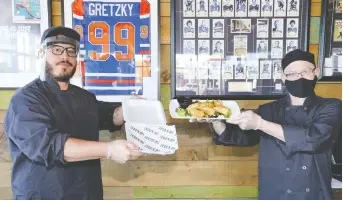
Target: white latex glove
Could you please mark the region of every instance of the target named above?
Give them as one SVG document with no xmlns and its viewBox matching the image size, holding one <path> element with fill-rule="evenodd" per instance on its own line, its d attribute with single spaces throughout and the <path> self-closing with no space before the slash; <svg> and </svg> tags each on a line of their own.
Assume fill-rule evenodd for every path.
<svg viewBox="0 0 343 201">
<path fill-rule="evenodd" d="M 138 147 L 133 143 L 126 140 L 117 140 L 109 142 L 107 156 L 107 158 L 122 164 L 127 162 L 129 160 L 135 160 L 144 155 L 143 153 L 138 151 Z"/>
<path fill-rule="evenodd" d="M 238 115 L 236 119 L 226 121 L 228 122 L 226 123 L 234 124 L 238 125 L 242 130 L 249 130 L 253 129 L 255 130 L 259 129 L 262 120 L 261 116 L 260 116 L 252 111 L 246 111 L 244 112 L 243 112 L 239 115 Z"/>
<path fill-rule="evenodd" d="M 192 118 L 188 121 L 191 123 L 212 123 L 213 125 L 214 130 L 215 130 L 218 135 L 221 135 L 226 128 L 226 127 L 225 123 L 220 120 L 214 119 L 202 119 Z"/>
</svg>

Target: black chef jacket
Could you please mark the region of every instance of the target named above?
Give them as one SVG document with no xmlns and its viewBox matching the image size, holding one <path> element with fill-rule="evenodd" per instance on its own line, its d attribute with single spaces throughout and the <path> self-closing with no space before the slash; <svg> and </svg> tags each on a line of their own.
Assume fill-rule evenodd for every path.
<svg viewBox="0 0 343 201">
<path fill-rule="evenodd" d="M 292 106 L 290 103 L 290 97 L 286 96 L 276 101 L 260 106 L 256 112 L 264 119 L 281 125 L 284 131 L 285 143 L 261 131 L 250 130 L 246 131 L 241 130 L 237 125 L 226 124 L 226 129 L 221 136 L 218 136 L 211 125 L 211 129 L 213 134 L 214 142 L 219 145 L 230 146 L 252 146 L 259 143 L 259 162 L 258 166 L 259 180 L 259 199 L 331 199 L 331 149 L 335 138 L 339 133 L 342 122 L 342 109 L 341 100 L 337 99 L 321 98 L 314 94 L 307 98 L 302 106 Z"/>
<path fill-rule="evenodd" d="M 12 181 L 13 199 L 103 199 L 103 195 L 101 173 L 101 168 L 100 159 L 69 163 L 64 160 L 64 147 L 66 140 L 70 137 L 93 141 L 99 141 L 99 130 L 105 129 L 113 131 L 121 128 L 113 125 L 113 110 L 121 104 L 115 103 L 109 103 L 97 101 L 95 96 L 85 90 L 73 85 L 69 85 L 68 91 L 61 91 L 58 84 L 53 79 L 47 78 L 47 82 L 37 79 L 16 91 L 11 100 L 4 122 L 5 133 L 9 140 L 9 148 L 13 162 L 12 173 Z"/>
</svg>

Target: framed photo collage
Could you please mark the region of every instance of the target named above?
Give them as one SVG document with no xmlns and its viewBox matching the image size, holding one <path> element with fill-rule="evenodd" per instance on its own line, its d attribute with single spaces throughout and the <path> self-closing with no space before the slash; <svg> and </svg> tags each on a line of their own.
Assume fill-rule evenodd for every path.
<svg viewBox="0 0 343 201">
<path fill-rule="evenodd" d="M 298 48 L 308 50 L 309 20 L 309 0 L 173 0 L 172 5 L 172 80 L 173 84 L 172 94 L 173 98 L 185 96 L 200 99 L 216 98 L 225 99 L 257 99 L 276 98 L 284 95 L 285 91 L 281 78 L 281 60 L 286 53 Z"/>
<path fill-rule="evenodd" d="M 322 71 L 322 75 L 320 81 L 341 82 L 342 80 L 342 0 L 331 0 L 327 1 L 323 1 L 322 8 L 322 23 L 321 25 L 322 31 L 320 34 L 321 38 L 320 45 L 320 49 L 319 56 L 320 60 L 319 63 L 323 66 Z"/>
</svg>

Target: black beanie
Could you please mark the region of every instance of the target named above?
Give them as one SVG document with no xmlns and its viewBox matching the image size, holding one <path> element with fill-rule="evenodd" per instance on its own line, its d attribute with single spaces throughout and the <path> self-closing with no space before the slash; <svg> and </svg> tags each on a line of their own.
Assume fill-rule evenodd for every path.
<svg viewBox="0 0 343 201">
<path fill-rule="evenodd" d="M 79 42 L 80 41 L 80 37 L 79 33 L 74 30 L 70 28 L 61 26 L 56 26 L 58 27 L 51 27 L 44 31 L 44 32 L 41 38 L 41 43 L 43 43 L 45 39 L 53 36 L 62 35 L 73 39 Z"/>
<path fill-rule="evenodd" d="M 291 63 L 295 61 L 306 61 L 312 63 L 314 66 L 315 64 L 314 55 L 312 53 L 303 51 L 299 49 L 296 49 L 286 54 L 282 60 L 282 66 L 283 70 Z"/>
</svg>

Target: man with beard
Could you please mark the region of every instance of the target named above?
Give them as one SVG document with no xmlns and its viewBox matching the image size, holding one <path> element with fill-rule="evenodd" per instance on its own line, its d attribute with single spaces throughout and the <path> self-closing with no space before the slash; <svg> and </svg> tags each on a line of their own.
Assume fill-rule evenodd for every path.
<svg viewBox="0 0 343 201">
<path fill-rule="evenodd" d="M 319 68 L 315 66 L 314 54 L 297 49 L 285 55 L 281 63 L 283 71 L 282 79 L 288 91 L 287 95 L 280 99 L 260 106 L 256 111 L 245 111 L 232 119 L 225 122 L 218 120 L 213 122 L 210 127 L 216 145 L 233 146 L 253 146 L 259 144 L 259 199 L 276 200 L 284 199 L 288 200 L 295 199 L 302 200 L 313 199 L 332 199 L 331 190 L 331 150 L 334 141 L 341 130 L 342 118 L 342 100 L 331 98 L 323 98 L 316 95 L 314 91 L 319 73 Z M 197 121 L 204 122 L 202 119 Z"/>
<path fill-rule="evenodd" d="M 100 158 L 107 158 L 119 163 L 124 163 L 129 160 L 133 160 L 143 155 L 134 144 L 124 140 L 118 140 L 110 142 L 99 142 L 99 130 L 108 130 L 112 131 L 119 130 L 124 123 L 122 109 L 119 103 L 110 103 L 97 101 L 95 95 L 83 89 L 69 83 L 76 70 L 78 52 L 80 45 L 80 35 L 72 29 L 63 27 L 53 27 L 48 29 L 43 33 L 41 41 L 41 48 L 39 55 L 42 61 L 42 72 L 40 77 L 16 91 L 11 100 L 4 122 L 4 130 L 9 142 L 9 148 L 13 162 L 12 175 L 12 190 L 14 199 L 103 199 L 103 195 Z"/>
</svg>

